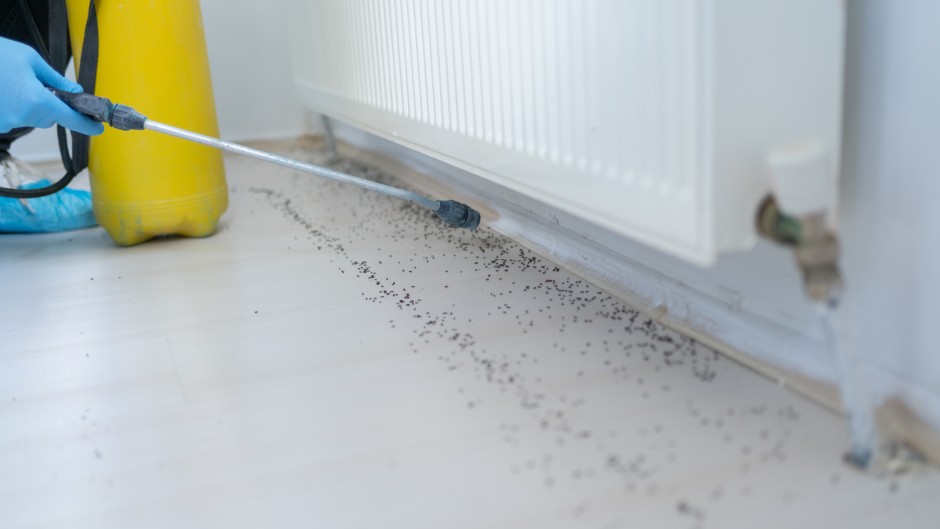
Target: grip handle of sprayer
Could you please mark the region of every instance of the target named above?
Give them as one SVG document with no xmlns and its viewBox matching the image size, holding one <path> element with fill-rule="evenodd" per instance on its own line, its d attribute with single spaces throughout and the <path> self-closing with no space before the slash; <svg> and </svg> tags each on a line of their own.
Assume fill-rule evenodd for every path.
<svg viewBox="0 0 940 529">
<path fill-rule="evenodd" d="M 94 120 L 107 124 L 114 128 L 121 130 L 144 130 L 144 123 L 147 118 L 132 108 L 124 105 L 114 104 L 107 98 L 85 93 L 73 93 L 51 88 L 47 88 L 56 96 L 75 110 Z"/>
<path fill-rule="evenodd" d="M 96 121 L 106 123 L 110 123 L 114 105 L 109 99 L 85 93 L 76 93 L 68 92 L 52 88 L 48 88 L 52 93 L 72 108 L 81 113 Z"/>
</svg>

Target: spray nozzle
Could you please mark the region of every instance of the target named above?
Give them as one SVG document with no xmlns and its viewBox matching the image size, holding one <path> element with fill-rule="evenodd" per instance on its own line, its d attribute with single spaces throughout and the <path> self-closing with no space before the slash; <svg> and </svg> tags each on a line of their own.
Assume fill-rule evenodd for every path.
<svg viewBox="0 0 940 529">
<path fill-rule="evenodd" d="M 437 216 L 447 223 L 453 226 L 473 230 L 479 226 L 481 216 L 477 211 L 462 203 L 451 200 L 439 201 L 439 207 L 435 212 Z"/>
</svg>

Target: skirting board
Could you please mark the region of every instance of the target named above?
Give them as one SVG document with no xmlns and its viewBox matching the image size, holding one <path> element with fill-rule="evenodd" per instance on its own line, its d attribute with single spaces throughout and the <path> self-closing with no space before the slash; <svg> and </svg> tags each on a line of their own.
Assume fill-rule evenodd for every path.
<svg viewBox="0 0 940 529">
<path fill-rule="evenodd" d="M 824 363 L 812 364 L 813 358 L 825 358 L 823 343 L 741 309 L 733 296 L 720 291 L 704 293 L 641 263 L 584 233 L 578 220 L 558 211 L 553 211 L 528 198 L 490 183 L 467 172 L 349 126 L 335 123 L 339 154 L 377 167 L 431 196 L 458 199 L 481 211 L 484 225 L 506 236 L 612 294 L 666 326 L 693 338 L 723 354 L 837 413 L 843 413 L 831 366 Z M 876 413 L 879 430 L 884 438 L 910 445 L 933 461 L 940 462 L 940 432 L 918 416 L 904 401 L 913 395 L 898 395 L 885 388 L 903 387 L 890 373 L 869 370 L 868 381 L 881 389 L 882 403 Z M 799 367 L 781 351 L 816 351 L 816 355 L 806 355 Z M 936 398 L 922 392 L 917 399 Z"/>
</svg>

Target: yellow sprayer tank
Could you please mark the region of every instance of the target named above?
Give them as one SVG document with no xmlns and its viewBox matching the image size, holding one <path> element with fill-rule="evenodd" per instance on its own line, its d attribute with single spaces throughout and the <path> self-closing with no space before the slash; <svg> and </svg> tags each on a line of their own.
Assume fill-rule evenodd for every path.
<svg viewBox="0 0 940 529">
<path fill-rule="evenodd" d="M 97 221 L 118 245 L 134 245 L 160 235 L 199 237 L 214 234 L 220 217 L 227 207 L 228 198 L 221 153 L 215 149 L 148 131 L 120 131 L 107 128 L 103 134 L 91 139 L 89 164 L 94 211 Z M 154 120 L 215 137 L 219 135 L 199 4 L 198 0 L 121 1 L 100 1 L 96 3 L 99 34 L 99 53 L 95 94 L 132 107 Z M 89 0 L 67 0 L 72 49 L 78 66 L 89 8 Z"/>
</svg>

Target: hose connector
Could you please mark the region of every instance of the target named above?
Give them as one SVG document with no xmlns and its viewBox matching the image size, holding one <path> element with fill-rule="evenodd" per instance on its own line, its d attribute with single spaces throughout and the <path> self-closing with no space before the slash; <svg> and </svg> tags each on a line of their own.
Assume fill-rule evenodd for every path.
<svg viewBox="0 0 940 529">
<path fill-rule="evenodd" d="M 809 142 L 778 149 L 769 155 L 767 161 L 774 193 L 763 201 L 758 212 L 757 225 L 759 233 L 779 243 L 793 247 L 796 260 L 802 274 L 804 286 L 808 296 L 815 301 L 834 303 L 841 297 L 843 283 L 838 264 L 839 250 L 837 238 L 829 228 L 827 220 L 829 213 L 834 210 L 836 201 L 836 173 L 832 168 L 825 148 L 818 142 Z"/>
<path fill-rule="evenodd" d="M 73 93 L 51 88 L 48 88 L 51 92 L 75 110 L 98 122 L 106 123 L 113 128 L 126 131 L 131 130 L 143 130 L 147 118 L 132 108 L 124 105 L 115 105 L 107 98 L 101 97 L 86 93 Z"/>
<path fill-rule="evenodd" d="M 133 130 L 144 130 L 144 123 L 147 119 L 146 117 L 132 108 L 127 106 L 118 104 L 114 105 L 108 123 L 113 128 L 126 131 Z"/>
</svg>

